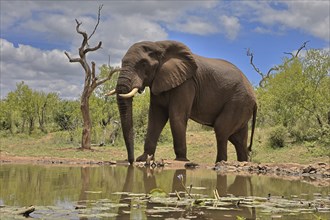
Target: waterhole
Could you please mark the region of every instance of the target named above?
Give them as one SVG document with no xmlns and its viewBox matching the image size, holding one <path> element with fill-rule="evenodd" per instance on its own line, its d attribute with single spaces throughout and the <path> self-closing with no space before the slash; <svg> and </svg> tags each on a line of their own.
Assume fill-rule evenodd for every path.
<svg viewBox="0 0 330 220">
<path fill-rule="evenodd" d="M 30 217 L 40 219 L 300 219 L 330 219 L 330 194 L 328 187 L 318 187 L 311 184 L 295 180 L 287 180 L 255 175 L 249 176 L 220 174 L 213 170 L 203 169 L 188 170 L 184 169 L 177 170 L 158 168 L 154 169 L 123 166 L 88 166 L 82 167 L 2 164 L 0 168 L 0 213 L 1 219 L 26 218 L 17 214 L 21 210 L 33 205 L 36 211 L 30 213 Z"/>
</svg>

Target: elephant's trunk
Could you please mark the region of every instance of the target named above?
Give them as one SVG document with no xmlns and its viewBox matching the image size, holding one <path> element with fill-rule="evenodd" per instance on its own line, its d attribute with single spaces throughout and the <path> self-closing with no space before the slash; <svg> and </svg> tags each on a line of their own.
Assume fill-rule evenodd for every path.
<svg viewBox="0 0 330 220">
<path fill-rule="evenodd" d="M 126 147 L 128 156 L 128 160 L 131 165 L 134 161 L 134 144 L 133 135 L 134 137 L 133 130 L 132 109 L 132 98 L 123 98 L 118 95 L 117 96 L 117 101 L 120 114 L 121 122 L 122 129 Z"/>
<path fill-rule="evenodd" d="M 133 129 L 132 108 L 132 104 L 133 98 L 126 98 L 121 96 L 120 94 L 126 94 L 131 91 L 132 81 L 132 80 L 129 76 L 129 72 L 125 71 L 122 71 L 120 76 L 119 76 L 116 88 L 117 98 L 117 102 L 119 110 L 121 120 L 121 124 L 124 138 L 128 156 L 128 160 L 131 165 L 134 161 L 134 141 L 133 137 L 134 137 Z"/>
</svg>

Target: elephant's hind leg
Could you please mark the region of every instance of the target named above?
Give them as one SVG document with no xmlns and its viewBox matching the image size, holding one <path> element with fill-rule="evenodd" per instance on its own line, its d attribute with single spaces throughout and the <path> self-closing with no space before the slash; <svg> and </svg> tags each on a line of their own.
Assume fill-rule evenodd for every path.
<svg viewBox="0 0 330 220">
<path fill-rule="evenodd" d="M 244 127 L 229 137 L 229 141 L 235 146 L 237 156 L 237 160 L 240 161 L 248 161 L 248 150 L 247 146 L 248 134 L 248 125 L 245 125 Z"/>
<path fill-rule="evenodd" d="M 239 107 L 239 103 L 231 102 L 233 103 L 228 103 L 219 115 L 215 121 L 214 125 L 214 129 L 216 134 L 217 144 L 217 157 L 216 162 L 219 162 L 223 160 L 227 161 L 227 144 L 230 137 L 232 136 L 232 139 L 238 143 L 237 145 L 239 149 L 245 143 L 240 139 L 246 139 L 238 137 L 243 134 L 243 132 L 236 135 L 236 131 L 240 130 L 240 128 L 244 122 L 242 117 L 244 114 L 244 109 Z M 244 152 L 241 150 L 239 150 L 239 160 L 246 160 L 244 156 Z"/>
<path fill-rule="evenodd" d="M 214 130 L 216 135 L 217 145 L 217 153 L 216 162 L 225 161 L 227 161 L 227 144 L 229 136 L 230 132 L 229 134 L 226 124 L 230 122 L 225 123 L 227 119 L 222 117 L 222 115 L 220 115 L 217 119 L 215 124 L 214 126 Z"/>
</svg>

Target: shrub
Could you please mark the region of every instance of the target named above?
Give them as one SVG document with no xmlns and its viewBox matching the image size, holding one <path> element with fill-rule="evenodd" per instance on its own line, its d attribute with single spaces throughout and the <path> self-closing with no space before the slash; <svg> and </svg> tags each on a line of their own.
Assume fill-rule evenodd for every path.
<svg viewBox="0 0 330 220">
<path fill-rule="evenodd" d="M 268 138 L 269 145 L 273 148 L 281 148 L 285 146 L 285 141 L 287 134 L 286 128 L 283 126 L 275 126 L 271 131 Z"/>
</svg>

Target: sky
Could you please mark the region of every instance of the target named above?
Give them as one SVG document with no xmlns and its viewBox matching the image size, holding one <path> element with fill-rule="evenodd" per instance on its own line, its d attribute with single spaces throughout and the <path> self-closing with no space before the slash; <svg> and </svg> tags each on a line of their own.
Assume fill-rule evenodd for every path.
<svg viewBox="0 0 330 220">
<path fill-rule="evenodd" d="M 76 31 L 76 19 L 82 22 L 81 30 L 91 33 L 96 23 L 98 7 L 103 4 L 100 23 L 90 42 L 91 47 L 102 41 L 102 48 L 88 55 L 87 60 L 95 62 L 97 67 L 108 63 L 108 58 L 110 54 L 112 66 L 120 66 L 122 58 L 131 45 L 140 41 L 176 40 L 186 44 L 193 53 L 207 57 L 226 59 L 234 64 L 243 71 L 253 85 L 257 85 L 261 78 L 254 70 L 246 53 L 248 48 L 254 53 L 254 63 L 264 74 L 272 67 L 281 63 L 285 56 L 284 52 L 295 52 L 305 41 L 309 41 L 306 49 L 329 49 L 330 29 L 330 1 L 324 0 L 258 1 L 247 0 L 237 1 L 179 0 L 137 1 L 129 0 L 88 1 L 78 0 L 74 1 L 58 0 L 47 1 L 41 0 L 30 1 L 0 0 L 0 67 L 1 75 L 0 82 L 1 98 L 5 98 L 9 92 L 16 90 L 16 84 L 22 81 L 31 88 L 38 91 L 57 92 L 62 99 L 78 99 L 82 91 L 84 80 L 84 72 L 79 63 L 70 63 L 64 54 L 65 50 L 73 57 L 77 57 L 82 38 Z"/>
</svg>

